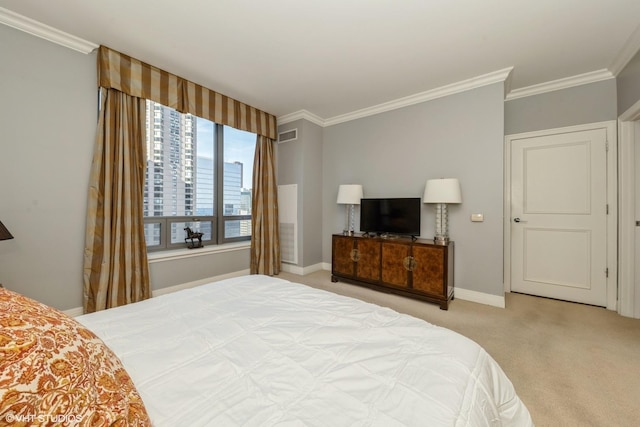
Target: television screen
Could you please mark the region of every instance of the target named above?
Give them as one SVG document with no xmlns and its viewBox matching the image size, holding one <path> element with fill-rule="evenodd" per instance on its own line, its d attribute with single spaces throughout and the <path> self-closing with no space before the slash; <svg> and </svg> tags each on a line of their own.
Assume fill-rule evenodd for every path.
<svg viewBox="0 0 640 427">
<path fill-rule="evenodd" d="M 360 231 L 368 233 L 385 234 L 391 234 L 419 236 L 420 232 L 421 208 L 421 198 L 376 198 L 374 199 L 361 199 L 360 210 Z"/>
</svg>

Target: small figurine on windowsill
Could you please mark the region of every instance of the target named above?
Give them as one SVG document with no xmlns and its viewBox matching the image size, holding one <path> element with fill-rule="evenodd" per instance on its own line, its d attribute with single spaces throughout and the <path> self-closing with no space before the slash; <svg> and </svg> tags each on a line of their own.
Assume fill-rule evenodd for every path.
<svg viewBox="0 0 640 427">
<path fill-rule="evenodd" d="M 187 248 L 191 249 L 195 248 L 199 248 L 203 247 L 202 243 L 202 239 L 203 233 L 199 232 L 193 232 L 190 227 L 187 227 L 183 229 L 187 232 L 187 236 L 185 239 L 185 243 L 187 244 Z M 194 239 L 197 239 L 197 242 L 194 241 Z M 190 244 L 188 241 L 189 239 L 191 242 Z"/>
</svg>

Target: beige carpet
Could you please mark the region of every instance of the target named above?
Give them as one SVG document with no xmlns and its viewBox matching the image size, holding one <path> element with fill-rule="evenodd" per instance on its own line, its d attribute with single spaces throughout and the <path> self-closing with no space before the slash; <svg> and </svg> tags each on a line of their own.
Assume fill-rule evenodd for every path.
<svg viewBox="0 0 640 427">
<path fill-rule="evenodd" d="M 329 271 L 320 271 L 304 276 L 281 272 L 279 277 L 382 305 L 458 332 L 474 340 L 486 349 L 498 362 L 511 380 L 537 426 L 640 426 L 640 320 L 622 317 L 607 309 L 512 293 L 506 295 L 506 309 L 498 308 L 456 299 L 450 305 L 448 311 L 440 310 L 437 305 L 379 292 L 341 282 L 332 284 Z"/>
</svg>

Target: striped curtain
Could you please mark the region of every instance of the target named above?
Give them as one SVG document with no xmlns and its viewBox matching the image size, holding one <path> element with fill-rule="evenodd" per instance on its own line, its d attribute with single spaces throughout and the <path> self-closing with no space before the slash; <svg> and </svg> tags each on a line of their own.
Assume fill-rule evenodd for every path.
<svg viewBox="0 0 640 427">
<path fill-rule="evenodd" d="M 258 274 L 275 275 L 279 274 L 281 266 L 279 234 L 279 225 L 275 165 L 272 140 L 262 136 L 257 136 L 253 173 L 252 222 L 251 257 L 250 270 L 251 274 Z"/>
<path fill-rule="evenodd" d="M 84 263 L 84 291 L 83 306 L 85 314 L 146 299 L 150 296 L 149 274 L 143 223 L 143 195 L 145 179 L 146 159 L 145 100 L 127 95 L 116 90 L 101 88 L 101 105 L 90 178 Z"/>
<path fill-rule="evenodd" d="M 248 131 L 275 140 L 277 136 L 277 121 L 275 116 L 267 113 L 155 67 L 101 45 L 98 55 L 99 85 L 106 88 L 112 88 L 130 95 L 154 101 L 175 109 L 183 113 L 188 113 L 205 118 L 219 124 L 227 125 L 238 129 Z"/>
</svg>

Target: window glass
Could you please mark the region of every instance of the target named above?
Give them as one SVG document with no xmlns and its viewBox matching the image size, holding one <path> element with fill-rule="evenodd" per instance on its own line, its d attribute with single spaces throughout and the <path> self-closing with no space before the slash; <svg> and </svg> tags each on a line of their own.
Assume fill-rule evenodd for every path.
<svg viewBox="0 0 640 427">
<path fill-rule="evenodd" d="M 224 200 L 224 208 L 223 215 L 227 216 L 244 215 L 251 215 L 251 196 L 253 161 L 255 151 L 256 135 L 252 133 L 235 129 L 224 125 L 224 190 L 223 194 Z"/>
<path fill-rule="evenodd" d="M 145 188 L 145 196 L 144 215 L 157 217 L 176 216 L 214 215 L 214 176 L 213 172 L 214 154 L 214 123 L 190 114 L 183 114 L 173 109 L 151 101 L 147 101 L 146 123 L 147 127 L 147 178 Z"/>
<path fill-rule="evenodd" d="M 234 238 L 238 237 L 251 236 L 251 219 L 245 220 L 225 220 L 225 238 Z"/>
<path fill-rule="evenodd" d="M 160 236 L 161 228 L 161 223 L 145 223 L 144 226 L 144 230 L 146 243 L 148 247 L 156 247 L 160 246 L 161 242 L 161 234 Z"/>
<path fill-rule="evenodd" d="M 203 242 L 211 240 L 212 232 L 212 222 L 208 221 L 185 221 L 183 222 L 171 222 L 171 242 L 172 244 L 185 242 L 186 235 L 185 227 L 189 227 L 192 232 L 198 232 L 203 233 L 201 239 Z"/>
<path fill-rule="evenodd" d="M 237 240 L 248 240 L 252 234 L 250 228 L 252 172 L 256 138 L 255 134 L 220 125 L 191 114 L 185 114 L 152 101 L 147 101 L 146 125 L 147 169 L 144 197 L 145 236 L 149 250 L 161 250 L 183 246 L 187 227 L 203 233 L 203 240 L 214 244 Z M 223 219 L 217 226 L 215 217 Z M 222 179 L 219 188 L 216 179 Z"/>
<path fill-rule="evenodd" d="M 215 214 L 215 152 L 214 146 L 215 136 L 215 124 L 208 120 L 197 117 L 197 136 L 196 153 L 191 154 L 196 158 L 196 197 L 196 215 L 203 216 L 201 215 L 212 216 Z"/>
</svg>

